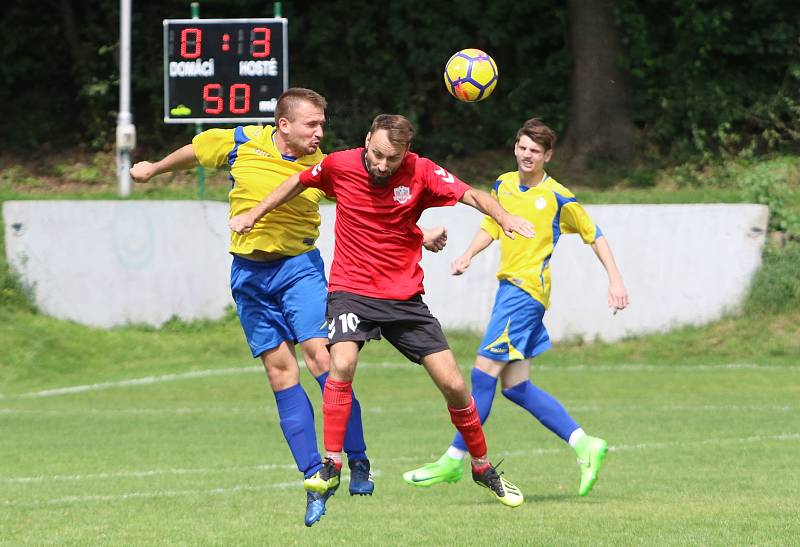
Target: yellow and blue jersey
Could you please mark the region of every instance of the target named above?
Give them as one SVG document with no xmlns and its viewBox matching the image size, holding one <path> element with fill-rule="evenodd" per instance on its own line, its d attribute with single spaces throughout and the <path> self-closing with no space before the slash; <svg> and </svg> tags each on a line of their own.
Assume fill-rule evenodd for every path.
<svg viewBox="0 0 800 547">
<path fill-rule="evenodd" d="M 197 159 L 202 165 L 210 167 L 229 166 L 232 185 L 229 193 L 230 217 L 243 213 L 257 205 L 264 197 L 273 191 L 288 177 L 320 162 L 324 156 L 320 150 L 313 154 L 297 158 L 282 156 L 275 146 L 272 126 L 241 126 L 234 129 L 210 129 L 195 136 L 192 142 Z M 320 216 L 319 211 L 319 201 L 325 195 L 319 189 L 307 189 L 299 195 L 262 218 L 249 233 L 239 235 L 232 231 L 230 252 L 245 255 L 258 251 L 270 252 L 293 256 L 312 250 L 319 235 Z"/>
<path fill-rule="evenodd" d="M 480 225 L 492 238 L 500 241 L 500 263 L 497 275 L 498 280 L 506 280 L 520 288 L 548 308 L 550 297 L 550 276 L 549 263 L 556 245 L 561 235 L 567 233 L 578 233 L 586 244 L 590 244 L 603 234 L 568 189 L 547 175 L 541 183 L 534 187 L 521 186 L 518 171 L 501 174 L 494 185 L 491 193 L 509 213 L 525 218 L 534 225 L 535 236 L 530 239 L 520 236 L 512 239 L 505 235 L 499 225 L 487 215 Z"/>
</svg>

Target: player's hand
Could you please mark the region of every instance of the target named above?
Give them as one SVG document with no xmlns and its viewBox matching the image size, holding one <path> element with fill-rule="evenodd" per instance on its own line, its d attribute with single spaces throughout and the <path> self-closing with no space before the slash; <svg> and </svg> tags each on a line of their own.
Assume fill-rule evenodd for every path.
<svg viewBox="0 0 800 547">
<path fill-rule="evenodd" d="M 527 220 L 519 216 L 507 214 L 502 220 L 500 226 L 509 238 L 514 239 L 516 234 L 522 235 L 523 237 L 530 238 L 534 238 L 535 232 L 533 225 Z"/>
<path fill-rule="evenodd" d="M 255 224 L 255 219 L 248 213 L 243 213 L 232 217 L 229 221 L 229 228 L 238 234 L 244 234 L 250 232 Z"/>
<path fill-rule="evenodd" d="M 463 274 L 470 265 L 471 263 L 471 258 L 467 253 L 451 263 L 451 271 L 452 275 L 457 276 Z"/>
<path fill-rule="evenodd" d="M 609 283 L 608 296 L 608 306 L 612 309 L 614 314 L 626 308 L 629 304 L 629 297 L 626 289 L 622 281 L 623 280 L 614 280 Z"/>
<path fill-rule="evenodd" d="M 133 165 L 130 169 L 131 178 L 138 183 L 147 183 L 155 174 L 154 164 L 148 161 L 141 161 Z"/>
<path fill-rule="evenodd" d="M 423 229 L 423 245 L 427 250 L 435 253 L 440 251 L 445 248 L 447 240 L 447 231 L 445 227 L 441 226 L 438 226 L 429 230 Z"/>
</svg>

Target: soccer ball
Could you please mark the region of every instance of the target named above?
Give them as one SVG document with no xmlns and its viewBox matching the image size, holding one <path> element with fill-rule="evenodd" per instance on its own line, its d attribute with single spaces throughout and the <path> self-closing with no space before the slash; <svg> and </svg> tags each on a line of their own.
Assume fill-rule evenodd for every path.
<svg viewBox="0 0 800 547">
<path fill-rule="evenodd" d="M 446 63 L 444 73 L 445 85 L 450 94 L 461 101 L 474 102 L 483 100 L 493 92 L 498 80 L 498 71 L 495 61 L 486 53 L 476 48 L 469 48 L 456 52 Z"/>
</svg>

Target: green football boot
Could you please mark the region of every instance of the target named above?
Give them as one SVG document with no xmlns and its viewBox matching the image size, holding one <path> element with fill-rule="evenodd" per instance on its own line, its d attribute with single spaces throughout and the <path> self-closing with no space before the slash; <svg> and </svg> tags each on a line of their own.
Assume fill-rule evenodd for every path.
<svg viewBox="0 0 800 547">
<path fill-rule="evenodd" d="M 403 474 L 404 481 L 411 485 L 427 487 L 443 482 L 454 483 L 460 480 L 463 474 L 464 460 L 451 457 L 444 453 L 436 462 L 426 464 L 422 467 Z"/>
<path fill-rule="evenodd" d="M 473 466 L 472 471 L 472 476 L 475 483 L 490 490 L 496 499 L 502 504 L 512 508 L 521 506 L 524 502 L 524 497 L 521 491 L 512 483 L 503 477 L 502 473 L 498 473 L 496 466 L 489 465 L 484 471 L 479 473 Z"/>
<path fill-rule="evenodd" d="M 585 496 L 590 492 L 597 480 L 605 457 L 608 449 L 608 445 L 606 441 L 602 439 L 585 435 L 577 444 L 575 448 L 578 458 L 578 464 L 581 472 L 579 491 L 579 496 Z"/>
<path fill-rule="evenodd" d="M 315 492 L 319 494 L 325 494 L 334 492 L 339 487 L 341 468 L 336 466 L 332 459 L 326 458 L 323 463 L 323 467 L 312 476 L 304 480 L 304 489 L 309 492 Z"/>
</svg>

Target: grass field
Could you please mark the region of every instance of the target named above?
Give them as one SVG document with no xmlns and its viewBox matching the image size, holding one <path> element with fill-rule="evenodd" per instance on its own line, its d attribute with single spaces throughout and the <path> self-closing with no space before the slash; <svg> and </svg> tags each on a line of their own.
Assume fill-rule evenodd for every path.
<svg viewBox="0 0 800 547">
<path fill-rule="evenodd" d="M 444 404 L 425 374 L 383 343 L 365 348 L 355 387 L 363 407 L 368 450 L 376 476 L 376 496 L 352 498 L 346 493 L 347 471 L 341 492 L 328 502 L 328 514 L 310 530 L 302 524 L 306 498 L 279 427 L 274 401 L 263 373 L 250 357 L 234 314 L 218 322 L 170 323 L 159 329 L 132 326 L 104 331 L 37 315 L 6 265 L 0 236 L 0 545 L 293 545 L 800 545 L 800 469 L 795 462 L 800 440 L 800 245 L 768 251 L 742 312 L 709 325 L 608 344 L 561 343 L 540 359 L 533 381 L 559 398 L 588 432 L 607 438 L 612 448 L 597 487 L 586 499 L 577 497 L 578 472 L 571 450 L 516 406 L 498 396 L 486 430 L 492 458 L 526 494 L 527 504 L 515 510 L 504 508 L 466 477 L 458 484 L 415 490 L 402 482 L 402 472 L 439 456 L 454 433 Z M 650 203 L 752 200 L 737 190 L 723 185 L 709 188 L 621 188 L 585 194 L 587 203 Z M 5 171 L 0 176 L 0 199 L 114 198 L 114 183 L 68 183 L 55 189 L 46 181 Z M 197 194 L 190 175 L 181 179 L 134 189 L 136 199 L 190 199 Z M 470 333 L 448 333 L 466 375 L 479 339 Z M 315 406 L 321 438 L 320 391 L 305 372 L 302 380 Z M 206 189 L 208 198 L 224 199 L 228 183 L 221 178 Z M 796 176 L 786 201 L 791 213 L 800 207 Z"/>
<path fill-rule="evenodd" d="M 345 488 L 328 503 L 328 514 L 310 530 L 303 527 L 304 499 L 301 482 L 282 437 L 265 376 L 247 356 L 235 321 L 177 326 L 160 331 L 132 328 L 105 332 L 63 323 L 49 340 L 43 327 L 55 321 L 25 312 L 5 314 L 0 339 L 18 352 L 0 368 L 3 385 L 0 401 L 0 525 L 3 544 L 240 544 L 476 545 L 695 544 L 797 544 L 800 471 L 795 461 L 800 444 L 800 371 L 795 354 L 796 326 L 789 327 L 784 350 L 738 361 L 721 354 L 664 356 L 666 348 L 685 346 L 695 336 L 715 336 L 709 329 L 687 329 L 674 334 L 610 345 L 560 347 L 549 353 L 535 373 L 535 382 L 560 398 L 585 428 L 608 439 L 612 448 L 600 481 L 588 498 L 577 497 L 578 472 L 571 450 L 521 410 L 499 396 L 486 432 L 493 458 L 527 496 L 524 507 L 507 510 L 466 478 L 457 484 L 416 490 L 402 483 L 401 472 L 440 455 L 453 433 L 444 404 L 425 374 L 382 343 L 365 349 L 355 388 L 363 407 L 368 449 L 376 475 L 376 493 L 372 498 L 350 497 Z M 466 368 L 477 337 L 455 333 L 453 346 Z M 306 373 L 303 382 L 315 406 L 320 431 L 320 392 Z M 37 330 L 46 336 L 40 346 L 32 342 Z M 32 333 L 11 339 L 9 332 Z"/>
</svg>

